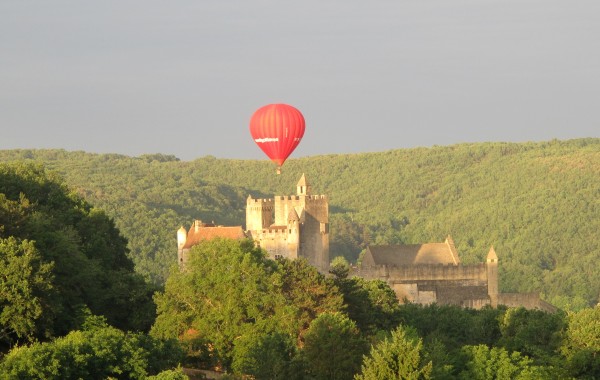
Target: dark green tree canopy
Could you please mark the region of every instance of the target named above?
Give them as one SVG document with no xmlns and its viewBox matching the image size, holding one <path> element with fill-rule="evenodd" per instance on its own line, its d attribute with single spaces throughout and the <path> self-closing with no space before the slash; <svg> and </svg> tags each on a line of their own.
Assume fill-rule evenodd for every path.
<svg viewBox="0 0 600 380">
<path fill-rule="evenodd" d="M 88 308 L 95 314 L 104 315 L 112 325 L 127 329 L 143 329 L 149 327 L 154 313 L 151 298 L 152 291 L 141 277 L 133 272 L 133 263 L 128 256 L 127 241 L 119 232 L 111 219 L 69 190 L 55 174 L 46 172 L 42 166 L 25 164 L 0 164 L 0 238 L 2 242 L 2 254 L 7 266 L 2 270 L 10 270 L 8 266 L 20 265 L 22 270 L 12 273 L 5 280 L 20 284 L 20 292 L 32 292 L 26 298 L 30 304 L 23 305 L 21 322 L 35 323 L 35 327 L 13 327 L 12 331 L 18 336 L 41 339 L 64 334 L 79 326 L 78 314 L 81 309 Z M 0 313 L 14 316 L 17 303 L 4 306 Z M 3 330 L 9 322 L 4 322 Z"/>
<path fill-rule="evenodd" d="M 104 325 L 88 331 L 72 331 L 67 335 L 45 343 L 35 343 L 29 346 L 17 347 L 10 351 L 0 363 L 0 371 L 3 379 L 38 379 L 42 380 L 87 379 L 105 379 L 109 378 L 130 379 L 146 379 L 150 375 L 157 375 L 165 368 L 175 368 L 183 353 L 177 342 L 171 341 L 164 342 L 140 333 L 125 333 L 115 328 Z M 167 379 L 168 372 L 160 376 Z M 178 374 L 174 371 L 169 371 L 174 376 Z M 170 378 L 184 378 L 181 374 L 177 377 Z"/>
<path fill-rule="evenodd" d="M 193 247 L 190 252 L 190 259 L 184 270 L 174 269 L 166 284 L 164 293 L 156 293 L 155 299 L 159 314 L 151 332 L 155 336 L 165 338 L 180 338 L 191 330 L 210 347 L 215 361 L 230 369 L 236 353 L 243 353 L 241 344 L 234 350 L 236 342 L 253 341 L 254 337 L 266 334 L 275 336 L 283 334 L 296 344 L 301 344 L 303 333 L 313 319 L 323 312 L 341 310 L 343 305 L 341 296 L 334 286 L 305 261 L 271 260 L 249 240 L 238 241 L 225 239 L 217 239 L 203 242 Z M 241 363 L 239 368 L 246 368 Z M 237 363 L 243 362 L 239 357 Z"/>
<path fill-rule="evenodd" d="M 432 363 L 425 361 L 422 355 L 423 346 L 422 341 L 412 329 L 403 326 L 399 326 L 392 332 L 390 337 L 372 347 L 369 356 L 364 359 L 361 371 L 361 373 L 355 376 L 355 380 L 381 380 L 404 379 L 429 379 L 432 368 Z"/>
<path fill-rule="evenodd" d="M 308 377 L 320 380 L 336 380 L 349 379 L 358 372 L 362 357 L 368 350 L 367 342 L 361 335 L 354 322 L 342 313 L 323 313 L 311 322 L 310 326 L 305 335 L 305 344 L 300 355 L 306 365 Z"/>
</svg>

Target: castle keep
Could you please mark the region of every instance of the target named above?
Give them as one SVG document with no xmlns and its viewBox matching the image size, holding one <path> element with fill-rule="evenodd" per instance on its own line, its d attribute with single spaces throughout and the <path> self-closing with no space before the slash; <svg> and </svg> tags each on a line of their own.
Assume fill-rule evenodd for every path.
<svg viewBox="0 0 600 380">
<path fill-rule="evenodd" d="M 325 195 L 312 195 L 310 185 L 303 174 L 298 183 L 296 195 L 288 196 L 276 196 L 272 199 L 258 199 L 248 196 L 246 207 L 246 231 L 241 226 L 233 227 L 218 226 L 213 223 L 204 223 L 197 219 L 188 231 L 182 226 L 177 233 L 178 247 L 178 261 L 181 267 L 187 262 L 189 249 L 201 241 L 218 237 L 235 239 L 250 238 L 254 240 L 256 244 L 265 250 L 270 258 L 274 259 L 280 257 L 291 259 L 306 258 L 308 262 L 322 272 L 327 272 L 329 265 L 329 241 L 328 200 Z"/>
<path fill-rule="evenodd" d="M 288 196 L 276 196 L 272 199 L 254 199 L 250 195 L 247 199 L 246 212 L 246 233 L 261 247 L 266 250 L 270 258 L 284 257 L 289 259 L 304 258 L 321 272 L 327 272 L 329 265 L 329 233 L 328 200 L 325 195 L 312 195 L 310 185 L 303 174 L 297 185 L 296 195 Z"/>
</svg>

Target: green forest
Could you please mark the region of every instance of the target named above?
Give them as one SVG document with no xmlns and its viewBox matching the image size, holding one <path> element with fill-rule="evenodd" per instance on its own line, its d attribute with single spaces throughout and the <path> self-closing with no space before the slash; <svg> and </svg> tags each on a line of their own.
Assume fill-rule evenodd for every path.
<svg viewBox="0 0 600 380">
<path fill-rule="evenodd" d="M 600 273 L 597 262 L 600 257 L 600 217 L 600 139 L 587 139 L 530 143 L 483 143 L 396 150 L 377 153 L 318 156 L 287 160 L 281 175 L 275 175 L 274 164 L 265 160 L 226 160 L 209 156 L 185 163 L 173 155 L 150 154 L 137 157 L 56 150 L 0 150 L 0 162 L 23 162 L 40 163 L 63 178 L 66 184 L 89 203 L 102 210 L 111 218 L 128 241 L 129 255 L 137 272 L 156 285 L 163 285 L 176 256 L 176 231 L 182 225 L 188 228 L 195 218 L 223 225 L 245 225 L 245 198 L 294 194 L 297 181 L 304 172 L 315 193 L 328 195 L 330 206 L 331 258 L 341 256 L 354 263 L 368 244 L 383 244 L 439 242 L 452 235 L 463 263 L 483 262 L 492 244 L 500 259 L 500 287 L 503 292 L 540 292 L 545 300 L 565 310 L 576 310 L 599 303 Z"/>
<path fill-rule="evenodd" d="M 3 151 L 0 166 L 0 379 L 205 379 L 208 370 L 219 371 L 225 379 L 588 379 L 600 378 L 600 308 L 598 304 L 597 244 L 600 139 L 532 144 L 474 144 L 348 156 L 314 157 L 290 161 L 280 177 L 267 162 L 218 160 L 211 156 L 187 163 L 165 155 L 131 157 L 59 151 Z M 355 262 L 367 244 L 439 240 L 449 233 L 454 236 L 464 261 L 480 261 L 493 243 L 505 268 L 501 274 L 505 289 L 542 289 L 545 297 L 563 302 L 558 313 L 504 307 L 473 310 L 449 306 L 398 304 L 394 292 L 382 281 L 349 277 L 349 262 Z M 175 231 L 196 218 L 227 224 L 243 224 L 245 197 L 293 193 L 300 174 L 305 172 L 315 192 L 329 194 L 335 259 L 329 274 L 322 274 L 303 260 L 270 259 L 249 240 L 211 240 L 193 247 L 185 271 L 176 266 Z M 536 243 L 527 244 L 530 234 Z"/>
</svg>

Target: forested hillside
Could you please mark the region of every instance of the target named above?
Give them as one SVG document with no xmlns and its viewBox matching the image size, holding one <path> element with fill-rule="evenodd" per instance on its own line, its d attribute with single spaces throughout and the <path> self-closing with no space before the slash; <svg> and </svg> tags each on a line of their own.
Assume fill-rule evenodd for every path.
<svg viewBox="0 0 600 380">
<path fill-rule="evenodd" d="M 104 210 L 115 219 L 118 228 L 129 241 L 130 253 L 138 271 L 159 283 L 163 282 L 176 256 L 175 234 L 180 225 L 188 227 L 194 218 L 226 225 L 243 225 L 245 221 L 245 200 L 248 195 L 270 197 L 274 194 L 294 194 L 296 181 L 305 173 L 315 193 L 326 194 L 330 197 L 332 256 L 342 255 L 355 262 L 366 244 L 441 241 L 451 233 L 464 263 L 482 262 L 492 244 L 500 258 L 500 284 L 502 291 L 542 291 L 543 298 L 560 307 L 574 309 L 598 303 L 600 291 L 600 238 L 600 138 L 536 143 L 488 143 L 396 150 L 377 153 L 319 156 L 288 160 L 281 175 L 277 176 L 273 165 L 268 161 L 228 160 L 205 157 L 189 162 L 179 161 L 176 157 L 157 154 L 137 157 L 56 150 L 20 150 L 0 151 L 0 161 L 38 161 L 65 177 L 66 183 L 92 204 Z"/>
</svg>

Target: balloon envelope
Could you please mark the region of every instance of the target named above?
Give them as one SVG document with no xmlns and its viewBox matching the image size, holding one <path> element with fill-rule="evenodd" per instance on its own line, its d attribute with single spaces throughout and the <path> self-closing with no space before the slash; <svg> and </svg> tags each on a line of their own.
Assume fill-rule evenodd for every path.
<svg viewBox="0 0 600 380">
<path fill-rule="evenodd" d="M 271 104 L 259 108 L 252 116 L 250 122 L 250 132 L 255 142 L 268 157 L 279 166 L 281 166 L 298 145 L 303 137 L 305 129 L 305 121 L 303 115 L 295 108 L 286 104 Z"/>
</svg>

